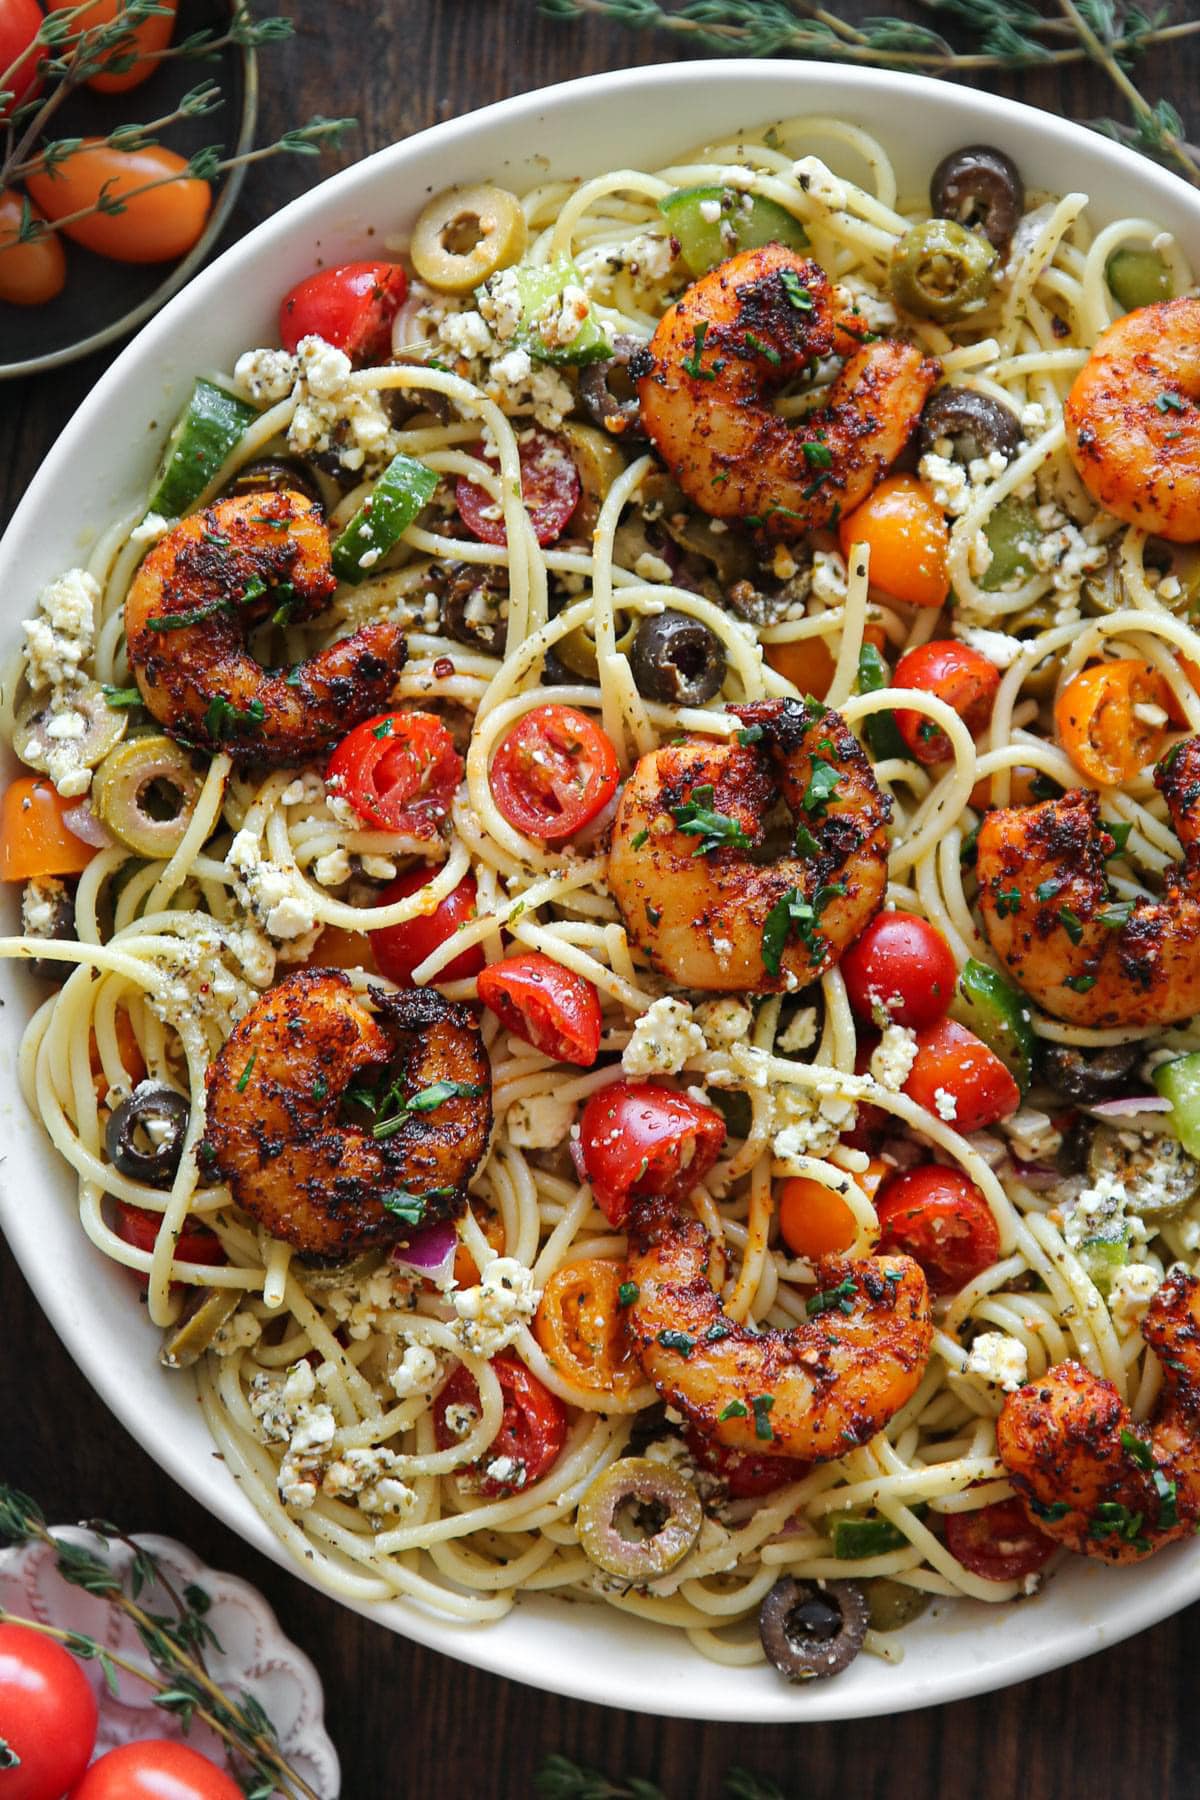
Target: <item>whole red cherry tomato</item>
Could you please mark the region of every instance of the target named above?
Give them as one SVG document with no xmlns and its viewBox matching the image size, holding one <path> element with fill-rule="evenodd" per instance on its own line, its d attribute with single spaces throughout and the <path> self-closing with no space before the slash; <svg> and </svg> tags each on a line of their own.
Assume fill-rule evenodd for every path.
<svg viewBox="0 0 1200 1800">
<path fill-rule="evenodd" d="M 726 1138 L 726 1124 L 719 1113 L 687 1096 L 648 1082 L 620 1082 L 600 1090 L 589 1098 L 580 1121 L 580 1150 L 584 1168 L 598 1204 L 613 1225 L 624 1226 L 635 1199 L 655 1196 L 678 1197 L 689 1191 L 712 1167 Z"/>
<path fill-rule="evenodd" d="M 1058 1546 L 1030 1520 L 1022 1503 L 1015 1497 L 974 1510 L 944 1514 L 946 1545 L 952 1555 L 973 1574 L 992 1581 L 1007 1581 L 1022 1578 L 1041 1568 Z"/>
<path fill-rule="evenodd" d="M 279 336 L 284 349 L 293 353 L 304 336 L 316 336 L 346 353 L 353 361 L 369 364 L 386 357 L 390 350 L 392 320 L 407 295 L 408 282 L 405 270 L 397 263 L 377 261 L 351 262 L 315 272 L 291 289 L 280 304 Z"/>
<path fill-rule="evenodd" d="M 435 715 L 421 712 L 395 712 L 372 716 L 353 729 L 334 749 L 327 769 L 327 783 L 348 802 L 366 824 L 385 830 L 425 837 L 436 836 L 448 815 L 453 795 L 463 776 L 463 762 L 444 723 Z"/>
<path fill-rule="evenodd" d="M 83 1774 L 95 1742 L 98 1713 L 94 1694 L 78 1662 L 57 1641 L 17 1624 L 0 1624 L 0 1738 L 20 1761 L 11 1768 L 0 1769 L 0 1793 L 8 1800 L 56 1800 Z"/>
<path fill-rule="evenodd" d="M 896 1176 L 885 1184 L 876 1198 L 876 1210 L 882 1231 L 877 1253 L 903 1253 L 913 1258 L 924 1271 L 933 1294 L 955 1293 L 998 1260 L 1000 1239 L 994 1217 L 981 1190 L 960 1171 L 935 1164 L 925 1164 Z"/>
<path fill-rule="evenodd" d="M 559 537 L 574 511 L 581 493 L 580 475 L 563 438 L 535 427 L 522 433 L 518 444 L 523 498 L 539 544 L 546 546 Z M 466 525 L 477 539 L 495 545 L 507 544 L 507 532 L 501 510 L 486 489 L 462 476 L 456 482 L 456 503 Z M 476 445 L 473 453 L 499 471 L 499 460 Z"/>
<path fill-rule="evenodd" d="M 44 16 L 36 0 L 0 0 L 0 87 L 13 98 L 0 103 L 0 122 L 7 118 L 20 107 L 35 99 L 42 86 L 43 68 L 48 58 L 48 50 L 35 44 Z"/>
<path fill-rule="evenodd" d="M 399 986 L 411 986 L 414 969 L 476 915 L 477 892 L 474 877 L 466 874 L 449 895 L 430 913 L 420 915 L 404 923 L 378 929 L 369 933 L 372 950 L 380 971 Z M 427 867 L 413 868 L 398 876 L 379 896 L 379 906 L 392 905 L 426 886 L 435 871 Z M 467 979 L 483 970 L 485 959 L 482 947 L 477 944 L 465 950 L 437 973 L 439 983 Z"/>
<path fill-rule="evenodd" d="M 71 1791 L 70 1800 L 244 1800 L 242 1788 L 222 1770 L 185 1744 L 159 1739 L 128 1743 L 101 1756 Z"/>
<path fill-rule="evenodd" d="M 720 1478 L 726 1485 L 730 1500 L 762 1496 L 808 1475 L 812 1464 L 784 1456 L 758 1455 L 720 1444 L 693 1427 L 688 1427 L 684 1435 L 693 1461 L 700 1467 Z"/>
<path fill-rule="evenodd" d="M 177 0 L 156 0 L 162 10 L 154 12 L 135 26 L 105 54 L 105 72 L 90 77 L 85 85 L 94 92 L 113 93 L 126 91 L 141 84 L 159 67 L 159 58 L 152 54 L 164 49 L 170 41 L 174 26 Z M 92 0 L 92 4 L 77 13 L 71 24 L 71 35 L 109 25 L 123 8 L 126 0 Z M 79 0 L 47 0 L 47 11 L 54 12 L 77 6 Z M 128 60 L 136 51 L 135 61 Z"/>
<path fill-rule="evenodd" d="M 613 745 L 600 727 L 585 713 L 567 705 L 547 704 L 531 709 L 505 734 L 492 760 L 490 785 L 498 810 L 509 824 L 528 835 L 557 843 L 573 836 L 600 813 L 614 794 L 619 780 L 619 766 Z"/>
<path fill-rule="evenodd" d="M 600 1000 L 593 984 L 540 952 L 527 951 L 504 959 L 484 969 L 478 977 L 479 998 L 499 1017 L 507 1029 L 552 1058 L 586 1067 L 594 1065 L 598 1052 L 602 1027 Z"/>
<path fill-rule="evenodd" d="M 161 1222 L 161 1214 L 123 1201 L 116 1201 L 116 1233 L 128 1244 L 147 1253 L 153 1252 Z M 219 1238 L 205 1225 L 197 1221 L 187 1221 L 175 1245 L 175 1260 L 215 1266 L 224 1264 L 227 1259 Z"/>
<path fill-rule="evenodd" d="M 81 147 L 55 164 L 53 176 L 44 170 L 25 177 L 25 184 L 33 201 L 47 218 L 55 221 L 97 205 L 102 195 L 122 201 L 122 211 L 95 210 L 61 228 L 69 237 L 97 253 L 113 260 L 138 264 L 176 260 L 192 248 L 201 235 L 211 207 L 212 191 L 208 181 L 186 176 L 187 159 L 159 144 L 132 151 L 117 150 L 101 139 L 84 139 Z"/>
<path fill-rule="evenodd" d="M 931 1024 L 944 1015 L 953 996 L 957 970 L 952 951 L 942 934 L 926 920 L 903 911 L 878 913 L 844 954 L 841 965 L 851 1005 L 858 1016 L 879 1026 L 887 1020 L 916 1029 Z"/>
<path fill-rule="evenodd" d="M 499 1432 L 476 1467 L 480 1474 L 479 1488 L 484 1495 L 493 1497 L 527 1488 L 547 1472 L 562 1450 L 567 1431 L 568 1413 L 562 1401 L 547 1389 L 512 1352 L 503 1352 L 491 1359 L 491 1366 L 502 1386 L 504 1406 Z M 446 1422 L 446 1411 L 451 1404 L 479 1406 L 479 1390 L 466 1365 L 459 1364 L 438 1395 L 434 1407 L 434 1433 L 439 1450 L 448 1448 L 460 1441 Z M 486 1472 L 491 1465 L 506 1457 L 518 1466 L 502 1480 Z"/>
<path fill-rule="evenodd" d="M 1016 1112 L 1020 1104 L 1020 1088 L 1003 1062 L 972 1032 L 952 1019 L 945 1018 L 917 1033 L 917 1053 L 903 1092 L 933 1115 L 943 1119 L 961 1133 L 983 1129 Z"/>
<path fill-rule="evenodd" d="M 989 723 L 1000 680 L 1000 670 L 979 652 L 955 640 L 936 640 L 906 651 L 896 666 L 892 684 L 896 688 L 915 688 L 938 697 L 959 714 L 973 736 L 978 736 Z M 898 707 L 894 716 L 899 730 L 914 758 L 925 765 L 947 761 L 953 754 L 948 736 L 926 714 Z"/>
</svg>

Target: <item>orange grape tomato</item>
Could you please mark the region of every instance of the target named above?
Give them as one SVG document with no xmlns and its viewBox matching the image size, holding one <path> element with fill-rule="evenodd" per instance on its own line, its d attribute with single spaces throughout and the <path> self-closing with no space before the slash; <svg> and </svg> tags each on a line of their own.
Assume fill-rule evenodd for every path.
<svg viewBox="0 0 1200 1800">
<path fill-rule="evenodd" d="M 1171 696 L 1169 686 L 1152 664 L 1135 659 L 1122 659 L 1085 668 L 1068 682 L 1054 703 L 1057 735 L 1074 765 L 1083 775 L 1101 785 L 1118 785 L 1129 780 L 1160 757 L 1167 740 L 1166 726 Z M 1161 723 L 1154 720 L 1155 709 L 1162 715 Z"/>
<path fill-rule="evenodd" d="M 858 1225 L 843 1199 L 824 1185 L 808 1178 L 791 1178 L 780 1183 L 777 1192 L 780 1232 L 789 1249 L 797 1256 L 812 1258 L 844 1252 L 853 1243 Z M 871 1201 L 884 1179 L 894 1171 L 879 1159 L 871 1159 L 867 1170 L 852 1177 Z"/>
<path fill-rule="evenodd" d="M 765 644 L 762 650 L 769 666 L 793 685 L 800 694 L 823 700 L 832 682 L 835 668 L 835 656 L 827 638 L 816 636 L 807 638 Z M 887 649 L 886 633 L 881 624 L 870 622 L 864 628 L 864 641 L 871 644 L 883 655 Z"/>
<path fill-rule="evenodd" d="M 627 1393 L 639 1377 L 624 1326 L 625 1308 L 622 1304 L 623 1265 L 591 1257 L 563 1265 L 548 1280 L 532 1324 L 535 1337 L 564 1378 L 589 1391 Z"/>
<path fill-rule="evenodd" d="M 78 874 L 83 871 L 98 851 L 75 835 L 64 821 L 64 814 L 79 802 L 62 798 L 46 778 L 35 776 L 23 776 L 10 783 L 0 802 L 0 880 L 24 880 L 39 876 Z"/>
<path fill-rule="evenodd" d="M 1039 796 L 1034 785 L 1039 780 L 1039 772 L 1030 767 L 1022 766 L 1011 768 L 1008 805 L 1019 807 L 1038 804 Z M 987 776 L 977 781 L 971 792 L 969 803 L 976 810 L 985 811 L 1000 803 L 992 799 L 993 777 Z"/>
<path fill-rule="evenodd" d="M 348 969 L 361 968 L 372 975 L 379 972 L 368 933 L 327 925 L 323 929 L 305 966 L 316 968 L 337 968 Z"/>
<path fill-rule="evenodd" d="M 58 234 L 51 231 L 24 243 L 18 240 L 23 214 L 23 197 L 16 189 L 0 190 L 0 300 L 19 305 L 41 305 L 54 298 L 64 288 L 66 277 L 66 259 Z M 31 208 L 33 218 L 40 222 L 42 215 Z"/>
<path fill-rule="evenodd" d="M 1186 680 L 1200 695 L 1200 665 L 1182 653 L 1177 653 L 1176 658 L 1177 663 Z M 1167 704 L 1172 724 L 1186 727 L 1189 721 L 1173 691 Z"/>
<path fill-rule="evenodd" d="M 948 598 L 950 587 L 948 567 L 949 533 L 944 515 L 925 486 L 912 475 L 895 475 L 884 480 L 860 506 L 839 522 L 839 542 L 848 560 L 853 544 L 866 543 L 870 550 L 870 584 L 903 602 L 921 607 L 941 607 Z"/>
<path fill-rule="evenodd" d="M 130 31 L 127 38 L 106 56 L 109 69 L 88 79 L 86 86 L 95 92 L 113 93 L 126 91 L 141 84 L 154 72 L 159 60 L 150 53 L 161 51 L 169 44 L 174 29 L 177 0 L 156 0 L 165 9 L 145 19 Z M 108 25 L 125 6 L 126 0 L 93 0 L 93 4 L 80 11 L 71 24 L 72 34 Z M 46 0 L 47 12 L 57 12 L 73 7 L 78 0 Z M 135 50 L 141 54 L 127 67 L 130 54 Z"/>
<path fill-rule="evenodd" d="M 99 139 L 85 139 L 81 148 L 57 163 L 52 175 L 44 169 L 29 175 L 25 182 L 32 199 L 50 219 L 61 220 L 83 209 L 95 206 L 103 190 L 118 199 L 155 182 L 170 181 L 126 200 L 121 214 L 94 212 L 61 227 L 72 239 L 101 255 L 120 262 L 151 263 L 176 260 L 194 245 L 202 233 L 212 203 L 212 189 L 207 181 L 186 177 L 187 160 L 159 145 L 133 151 L 118 151 Z"/>
<path fill-rule="evenodd" d="M 459 1288 L 473 1287 L 480 1282 L 480 1273 L 476 1263 L 465 1243 L 460 1242 L 455 1252 L 454 1269 L 455 1282 Z M 502 1252 L 505 1245 L 505 1230 L 500 1215 L 490 1212 L 485 1214 L 474 1213 L 475 1221 L 480 1227 L 490 1247 L 497 1252 Z"/>
</svg>

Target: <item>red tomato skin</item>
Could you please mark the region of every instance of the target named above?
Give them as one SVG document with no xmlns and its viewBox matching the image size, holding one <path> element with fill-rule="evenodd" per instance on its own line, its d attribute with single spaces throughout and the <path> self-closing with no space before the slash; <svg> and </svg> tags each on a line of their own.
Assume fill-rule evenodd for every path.
<svg viewBox="0 0 1200 1800">
<path fill-rule="evenodd" d="M 726 1125 L 720 1114 L 687 1096 L 648 1082 L 621 1082 L 595 1092 L 586 1103 L 580 1125 L 580 1145 L 584 1168 L 599 1206 L 614 1226 L 623 1227 L 636 1199 L 646 1197 L 682 1198 L 712 1168 L 726 1138 Z M 682 1150 L 694 1143 L 694 1155 L 684 1168 Z"/>
<path fill-rule="evenodd" d="M 889 1179 L 875 1200 L 881 1231 L 877 1252 L 909 1254 L 923 1268 L 933 1295 L 954 1294 L 997 1260 L 1000 1252 L 999 1231 L 982 1191 L 960 1171 L 937 1164 L 925 1164 Z"/>
<path fill-rule="evenodd" d="M 82 1775 L 94 1746 L 98 1716 L 95 1696 L 77 1660 L 56 1641 L 24 1626 L 0 1623 L 0 1736 L 21 1760 L 18 1767 L 0 1772 L 0 1792 L 6 1800 L 56 1800 Z"/>
<path fill-rule="evenodd" d="M 593 984 L 540 952 L 526 951 L 484 968 L 478 979 L 479 998 L 499 1017 L 507 1029 L 556 1060 L 591 1068 L 598 1054 L 602 1027 L 600 1000 Z"/>
<path fill-rule="evenodd" d="M 494 800 L 506 822 L 528 835 L 556 844 L 574 835 L 601 813 L 615 792 L 621 775 L 615 749 L 601 727 L 576 708 L 552 703 L 530 709 L 507 732 L 494 755 L 489 778 Z"/>
<path fill-rule="evenodd" d="M 491 1366 L 501 1384 L 505 1401 L 501 1427 L 481 1461 L 482 1465 L 507 1455 L 525 1464 L 524 1490 L 540 1479 L 557 1459 L 565 1442 L 568 1420 L 567 1409 L 561 1400 L 541 1383 L 513 1353 L 505 1351 L 491 1358 Z M 435 1439 L 439 1449 L 449 1448 L 459 1441 L 446 1425 L 446 1409 L 452 1404 L 479 1404 L 478 1386 L 465 1365 L 459 1364 L 437 1396 L 434 1412 Z M 481 1493 L 491 1498 L 514 1491 L 503 1483 L 484 1475 L 479 1483 Z"/>
<path fill-rule="evenodd" d="M 969 1570 L 984 1579 L 1002 1581 L 1018 1579 L 1033 1573 L 1043 1566 L 1058 1546 L 1030 1520 L 1020 1499 L 1010 1498 L 973 1511 L 944 1514 L 947 1549 Z"/>
<path fill-rule="evenodd" d="M 813 1465 L 787 1456 L 756 1455 L 723 1445 L 708 1437 L 692 1426 L 683 1433 L 694 1463 L 725 1481 L 730 1500 L 763 1496 L 808 1474 Z"/>
<path fill-rule="evenodd" d="M 0 74 L 13 70 L 1 84 L 13 93 L 12 100 L 0 105 L 0 122 L 7 118 L 20 107 L 33 100 L 40 91 L 43 83 L 43 71 L 49 52 L 34 43 L 42 23 L 43 13 L 36 0 L 0 0 Z"/>
<path fill-rule="evenodd" d="M 304 336 L 316 336 L 344 352 L 356 363 L 371 364 L 390 352 L 392 320 L 407 295 L 408 279 L 402 265 L 384 261 L 359 261 L 319 270 L 296 284 L 280 302 L 279 333 L 283 348 L 293 354 Z"/>
<path fill-rule="evenodd" d="M 368 826 L 426 837 L 436 836 L 448 817 L 453 796 L 463 776 L 463 762 L 444 723 L 436 715 L 420 712 L 377 714 L 358 725 L 334 748 L 327 769 L 327 783 L 350 804 Z"/>
<path fill-rule="evenodd" d="M 244 1800 L 243 1790 L 224 1771 L 185 1744 L 161 1739 L 147 1739 L 110 1750 L 96 1761 L 70 1793 L 69 1800 Z"/>
<path fill-rule="evenodd" d="M 961 1134 L 983 1129 L 1019 1110 L 1021 1090 L 1003 1062 L 973 1033 L 954 1020 L 945 1018 L 917 1033 L 917 1053 L 903 1091 L 936 1118 L 938 1089 L 948 1092 L 956 1101 L 956 1114 L 949 1122 Z"/>
<path fill-rule="evenodd" d="M 148 1253 L 153 1251 L 161 1219 L 159 1214 L 123 1201 L 116 1201 L 117 1233 L 126 1243 Z M 199 1263 L 214 1266 L 223 1265 L 227 1259 L 218 1237 L 206 1227 L 198 1223 L 188 1223 L 185 1227 L 177 1243 L 175 1252 L 176 1260 Z"/>
<path fill-rule="evenodd" d="M 940 698 L 958 713 L 974 737 L 979 735 L 988 725 L 1000 682 L 1000 670 L 978 651 L 954 640 L 936 640 L 907 651 L 898 662 L 893 677 L 892 686 L 916 688 Z M 948 760 L 953 754 L 947 735 L 923 714 L 909 709 L 896 708 L 895 722 L 912 756 L 927 766 Z"/>
<path fill-rule="evenodd" d="M 878 913 L 843 956 L 841 966 L 852 1008 L 859 1017 L 879 1026 L 878 1010 L 881 1006 L 891 1021 L 916 1030 L 932 1024 L 944 1015 L 952 999 L 958 971 L 951 948 L 941 933 L 925 919 L 901 911 Z"/>
<path fill-rule="evenodd" d="M 578 469 L 563 438 L 536 427 L 522 433 L 518 446 L 523 498 L 539 545 L 548 546 L 561 535 L 577 506 L 582 491 Z M 507 545 L 507 530 L 503 517 L 490 516 L 495 503 L 486 489 L 464 477 L 457 478 L 455 496 L 460 515 L 470 531 L 480 541 L 499 546 Z M 499 471 L 498 458 L 484 454 L 482 445 L 476 445 L 472 453 Z"/>
<path fill-rule="evenodd" d="M 842 1140 L 847 1146 L 873 1154 L 889 1125 L 890 1116 L 884 1109 L 866 1101 L 859 1101 L 856 1106 L 856 1120 L 852 1129 L 842 1134 Z M 859 1032 L 857 1040 L 854 1072 L 860 1075 L 869 1074 L 871 1057 L 879 1042 L 879 1035 L 873 1030 Z"/>
<path fill-rule="evenodd" d="M 431 914 L 421 915 L 405 923 L 375 930 L 369 933 L 372 950 L 381 973 L 401 987 L 413 986 L 413 970 L 475 916 L 477 892 L 474 878 L 467 874 Z M 398 876 L 380 895 L 378 905 L 392 905 L 427 885 L 435 871 L 429 867 L 411 869 Z M 439 972 L 437 982 L 464 980 L 479 974 L 485 964 L 484 950 L 478 944 L 463 951 Z"/>
</svg>

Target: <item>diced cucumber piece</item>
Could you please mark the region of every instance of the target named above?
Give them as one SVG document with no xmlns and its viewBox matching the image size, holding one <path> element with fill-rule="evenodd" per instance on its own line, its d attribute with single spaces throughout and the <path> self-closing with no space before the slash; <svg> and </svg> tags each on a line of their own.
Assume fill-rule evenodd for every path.
<svg viewBox="0 0 1200 1800">
<path fill-rule="evenodd" d="M 1020 991 L 991 966 L 970 958 L 960 973 L 949 1010 L 950 1016 L 973 1031 L 1005 1064 L 1024 1094 L 1031 1083 L 1035 1039 L 1029 1009 Z"/>
<path fill-rule="evenodd" d="M 774 241 L 796 250 L 807 248 L 809 240 L 802 224 L 783 207 L 770 199 L 729 187 L 706 185 L 676 191 L 659 201 L 659 208 L 680 246 L 681 255 L 692 275 L 699 276 L 742 249 L 758 248 Z"/>
<path fill-rule="evenodd" d="M 1104 1297 L 1109 1293 L 1115 1271 L 1126 1264 L 1128 1257 L 1128 1228 L 1121 1224 L 1108 1233 L 1086 1239 L 1078 1248 L 1079 1259 L 1093 1283 Z"/>
<path fill-rule="evenodd" d="M 584 288 L 583 278 L 574 262 L 565 256 L 552 263 L 534 267 L 518 267 L 514 272 L 521 305 L 521 316 L 516 342 L 527 349 L 533 360 L 558 365 L 580 365 L 610 357 L 613 348 L 590 309 L 577 331 L 569 341 L 559 344 L 545 336 L 546 322 L 557 312 L 567 287 Z"/>
<path fill-rule="evenodd" d="M 375 484 L 374 490 L 335 541 L 332 551 L 332 566 L 339 579 L 355 585 L 364 580 L 405 532 L 431 498 L 439 478 L 422 463 L 401 453 L 394 458 Z"/>
<path fill-rule="evenodd" d="M 251 423 L 259 416 L 255 408 L 223 388 L 200 377 L 169 437 L 147 504 L 147 511 L 172 520 L 181 517 L 203 493 Z"/>
<path fill-rule="evenodd" d="M 1172 1121 L 1175 1132 L 1185 1149 L 1191 1156 L 1200 1159 L 1200 1052 L 1191 1052 L 1154 1069 L 1153 1080 L 1157 1092 L 1169 1100 L 1172 1110 Z"/>
<path fill-rule="evenodd" d="M 902 1532 L 887 1519 L 865 1517 L 847 1514 L 836 1517 L 832 1525 L 832 1542 L 834 1554 L 839 1560 L 864 1560 L 905 1547 L 909 1541 Z"/>
<path fill-rule="evenodd" d="M 1031 552 L 1043 535 L 1032 506 L 1025 500 L 1010 496 L 1000 502 L 992 512 L 984 528 L 986 539 L 993 557 L 978 585 L 986 591 L 995 591 L 1016 577 L 1026 578 L 1035 571 Z"/>
<path fill-rule="evenodd" d="M 898 728 L 893 711 L 889 710 L 869 715 L 864 723 L 864 735 L 876 761 L 898 758 L 912 760 L 910 752 Z M 878 692 L 890 685 L 890 671 L 888 665 L 874 644 L 864 641 L 860 649 L 858 665 L 858 691 L 862 694 Z"/>
</svg>

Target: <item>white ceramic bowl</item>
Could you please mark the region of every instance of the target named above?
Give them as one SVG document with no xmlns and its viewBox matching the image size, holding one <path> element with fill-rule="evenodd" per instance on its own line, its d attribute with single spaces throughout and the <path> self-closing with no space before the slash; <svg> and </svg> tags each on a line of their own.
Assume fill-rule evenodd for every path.
<svg viewBox="0 0 1200 1800">
<path fill-rule="evenodd" d="M 1030 187 L 1090 193 L 1094 222 L 1138 214 L 1173 230 L 1200 267 L 1200 196 L 1155 165 L 1058 118 L 976 92 L 913 77 L 822 67 L 726 61 L 649 68 L 596 77 L 511 99 L 380 152 L 299 199 L 232 248 L 171 302 L 118 358 L 62 433 L 0 544 L 0 583 L 9 645 L 41 586 L 79 557 L 91 535 L 145 493 L 160 443 L 198 370 L 230 367 L 242 348 L 273 342 L 278 297 L 316 264 L 377 252 L 388 233 L 407 228 L 429 194 L 449 184 L 491 177 L 520 191 L 548 173 L 585 176 L 622 164 L 653 168 L 701 137 L 803 113 L 836 114 L 866 126 L 886 143 L 908 192 L 920 192 L 941 155 L 964 143 L 992 140 L 1016 158 Z M 894 1712 L 1000 1687 L 1095 1651 L 1159 1620 L 1200 1593 L 1200 1548 L 1171 1550 L 1143 1567 L 1114 1572 L 1074 1558 L 1040 1596 L 1015 1606 L 940 1605 L 904 1634 L 900 1667 L 863 1656 L 839 1679 L 798 1692 L 766 1669 L 718 1667 L 692 1651 L 683 1638 L 604 1610 L 539 1599 L 523 1603 L 498 1625 L 482 1629 L 451 1624 L 400 1602 L 365 1611 L 380 1624 L 464 1660 L 521 1681 L 591 1701 L 668 1714 L 745 1722 L 816 1720 Z M 0 1015 L 0 1079 L 4 1148 L 0 1222 L 54 1326 L 107 1405 L 171 1475 L 245 1538 L 303 1579 L 212 1453 L 190 1386 L 156 1364 L 157 1336 L 140 1317 L 125 1274 L 104 1264 L 75 1223 L 71 1180 L 17 1094 L 15 1070 L 18 1036 L 36 998 L 33 981 L 5 965 L 0 976 L 8 1001 Z"/>
</svg>

